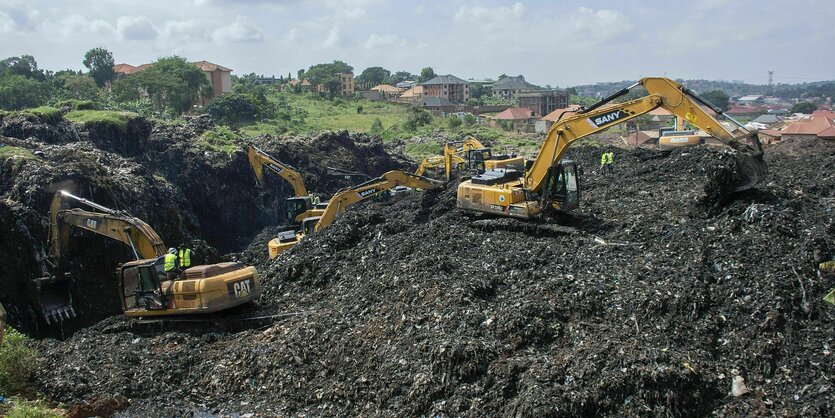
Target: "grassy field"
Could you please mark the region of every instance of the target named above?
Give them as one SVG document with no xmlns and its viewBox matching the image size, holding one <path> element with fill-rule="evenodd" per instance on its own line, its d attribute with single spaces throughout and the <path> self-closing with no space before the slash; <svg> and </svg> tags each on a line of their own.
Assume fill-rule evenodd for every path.
<svg viewBox="0 0 835 418">
<path fill-rule="evenodd" d="M 406 143 L 404 151 L 411 158 L 417 161 L 425 157 L 442 154 L 442 147 L 439 141 L 416 140 L 418 138 L 432 138 L 443 137 L 450 141 L 463 139 L 466 135 L 471 135 L 493 146 L 496 153 L 522 153 L 535 154 L 541 140 L 533 135 L 504 131 L 498 128 L 481 126 L 466 126 L 450 127 L 449 119 L 432 115 L 428 124 L 409 130 L 404 126 L 410 115 L 410 110 L 408 106 L 365 100 L 327 99 L 311 94 L 291 94 L 281 93 L 268 98 L 284 110 L 278 117 L 242 126 L 239 130 L 248 135 L 255 136 L 263 134 L 303 133 L 332 130 L 347 130 L 353 132 L 369 133 L 375 120 L 379 119 L 382 125 L 382 130 L 376 133 L 385 141 L 402 140 Z"/>
</svg>

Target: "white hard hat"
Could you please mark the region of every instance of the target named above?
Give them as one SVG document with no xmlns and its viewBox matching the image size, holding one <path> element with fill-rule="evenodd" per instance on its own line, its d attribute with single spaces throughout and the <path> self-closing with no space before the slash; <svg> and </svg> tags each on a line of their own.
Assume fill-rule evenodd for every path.
<svg viewBox="0 0 835 418">
<path fill-rule="evenodd" d="M 168 252 L 172 254 L 175 254 L 177 252 L 176 248 L 172 247 L 170 248 L 169 248 Z"/>
</svg>

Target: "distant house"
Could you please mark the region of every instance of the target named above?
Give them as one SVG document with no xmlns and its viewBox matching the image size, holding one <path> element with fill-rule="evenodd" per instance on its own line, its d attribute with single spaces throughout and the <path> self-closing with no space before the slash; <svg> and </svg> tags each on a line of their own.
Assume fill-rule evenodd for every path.
<svg viewBox="0 0 835 418">
<path fill-rule="evenodd" d="M 449 100 L 445 98 L 436 96 L 425 96 L 417 102 L 417 106 L 425 108 L 438 112 L 452 112 L 456 109 L 457 105 Z"/>
<path fill-rule="evenodd" d="M 380 84 L 368 90 L 380 92 L 382 98 L 389 99 L 394 99 L 400 96 L 402 90 L 396 87 L 390 85 L 384 84 Z"/>
<path fill-rule="evenodd" d="M 652 146 L 656 145 L 659 138 L 659 131 L 655 130 L 649 130 L 647 131 L 637 131 L 629 134 L 624 140 L 627 145 L 634 146 Z"/>
<path fill-rule="evenodd" d="M 772 144 L 781 141 L 782 132 L 780 130 L 772 129 L 762 129 L 757 131 L 758 137 L 762 144 Z"/>
<path fill-rule="evenodd" d="M 231 72 L 234 70 L 203 60 L 205 61 L 191 62 L 206 75 L 212 87 L 212 95 L 199 98 L 199 105 L 205 105 L 214 97 L 224 94 L 231 93 Z M 135 67 L 129 64 L 121 63 L 113 66 L 114 71 L 118 79 L 123 78 L 127 76 L 144 70 L 151 67 L 154 64 L 143 64 Z"/>
<path fill-rule="evenodd" d="M 762 104 L 765 100 L 765 96 L 761 95 L 746 95 L 739 97 L 736 101 L 737 103 L 745 105 L 750 104 Z"/>
<path fill-rule="evenodd" d="M 513 121 L 514 128 L 518 130 L 525 129 L 532 131 L 534 130 L 534 125 L 537 119 L 535 112 L 527 108 L 515 107 L 517 108 L 510 108 L 503 111 L 492 117 L 493 120 L 500 120 Z"/>
<path fill-rule="evenodd" d="M 751 122 L 765 125 L 769 126 L 780 122 L 784 119 L 782 117 L 772 114 L 763 114 L 752 120 Z"/>
<path fill-rule="evenodd" d="M 518 93 L 535 90 L 536 86 L 526 82 L 522 76 L 516 77 L 504 77 L 493 83 L 491 87 L 491 92 L 493 97 L 499 99 L 504 99 L 510 101 L 515 101 Z"/>
<path fill-rule="evenodd" d="M 782 130 L 781 136 L 781 140 L 796 139 L 813 139 L 817 138 L 831 140 L 835 139 L 835 112 L 829 111 L 815 111 L 811 116 L 797 120 Z"/>
<path fill-rule="evenodd" d="M 466 81 L 452 75 L 438 76 L 421 84 L 424 90 L 424 95 L 427 96 L 441 97 L 453 103 L 461 104 L 466 103 L 470 96 L 470 84 Z"/>
<path fill-rule="evenodd" d="M 337 76 L 339 77 L 340 87 L 339 94 L 344 97 L 349 97 L 354 95 L 355 90 L 355 86 L 354 77 L 352 72 L 348 72 L 346 73 L 338 73 Z"/>
<path fill-rule="evenodd" d="M 569 105 L 562 108 L 556 109 L 543 117 L 535 123 L 535 131 L 541 133 L 546 133 L 556 121 L 572 116 L 580 109 L 580 105 Z"/>
<path fill-rule="evenodd" d="M 531 109 L 540 118 L 558 109 L 568 107 L 569 94 L 564 90 L 552 89 L 554 90 L 538 90 L 523 92 L 518 92 L 516 95 L 517 103 L 519 107 Z"/>
<path fill-rule="evenodd" d="M 303 91 L 309 91 L 313 88 L 309 80 L 305 79 L 300 80 L 296 78 L 292 79 L 291 79 L 287 82 L 286 86 L 290 87 L 294 87 L 298 86 L 299 89 Z"/>
<path fill-rule="evenodd" d="M 415 86 L 417 83 L 416 81 L 412 81 L 406 80 L 407 81 L 403 81 L 396 83 L 395 87 L 402 89 L 409 89 Z"/>
<path fill-rule="evenodd" d="M 749 117 L 753 116 L 758 115 L 764 112 L 763 108 L 756 106 L 731 106 L 725 113 L 725 114 L 736 117 Z"/>
<path fill-rule="evenodd" d="M 210 99 L 221 95 L 231 93 L 231 75 L 232 69 L 225 67 L 206 61 L 201 61 L 192 63 L 205 73 L 210 82 L 213 90 L 212 97 L 202 97 L 201 101 L 203 105 L 207 104 Z"/>
<path fill-rule="evenodd" d="M 416 85 L 401 93 L 398 100 L 410 102 L 419 99 L 423 97 L 423 92 L 424 90 L 422 86 Z"/>
</svg>

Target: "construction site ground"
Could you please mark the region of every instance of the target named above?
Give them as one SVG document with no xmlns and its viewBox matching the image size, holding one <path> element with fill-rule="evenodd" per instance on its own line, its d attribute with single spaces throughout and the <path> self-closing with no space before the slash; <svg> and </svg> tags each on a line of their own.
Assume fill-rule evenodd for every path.
<svg viewBox="0 0 835 418">
<path fill-rule="evenodd" d="M 835 284 L 835 277 L 818 272 L 817 264 L 835 257 L 835 144 L 815 141 L 786 142 L 766 149 L 769 178 L 754 190 L 727 195 L 735 168 L 730 150 L 702 147 L 665 153 L 644 149 L 577 147 L 568 153 L 582 168 L 580 210 L 546 223 L 465 214 L 455 208 L 455 183 L 441 190 L 408 193 L 395 200 L 354 205 L 332 225 L 270 261 L 264 244 L 278 232 L 270 208 L 285 189 L 275 189 L 268 201 L 254 185 L 243 152 L 227 156 L 199 152 L 191 142 L 197 122 L 179 128 L 148 128 L 146 150 L 101 145 L 72 126 L 50 127 L 32 120 L 25 128 L 4 120 L 3 143 L 46 152 L 46 162 L 3 167 L 0 213 L 4 253 L 21 257 L 21 267 L 0 266 L 0 280 L 10 289 L 34 274 L 35 244 L 43 242 L 50 185 L 70 178 L 95 201 L 128 209 L 158 229 L 166 242 L 202 238 L 198 251 L 215 259 L 235 259 L 259 268 L 264 293 L 258 303 L 212 317 L 141 321 L 120 316 L 112 301 L 93 307 L 113 294 L 113 279 L 100 280 L 87 298 L 80 297 L 81 324 L 64 332 L 63 338 L 41 338 L 35 343 L 42 359 L 32 387 L 83 416 L 91 410 L 124 416 L 395 416 L 752 416 L 830 416 L 835 406 L 832 353 L 835 307 L 820 300 Z M 257 144 L 304 171 L 350 158 L 360 160 L 342 166 L 374 175 L 409 164 L 369 137 L 327 134 L 304 139 L 259 138 Z M 79 270 L 91 285 L 125 255 L 119 244 L 84 235 L 77 238 L 91 249 L 75 248 L 77 258 L 103 253 Z M 11 323 L 40 338 L 50 334 L 5 294 Z M 614 175 L 604 176 L 597 170 L 601 151 L 615 151 Z M 342 185 L 321 182 L 318 190 L 330 193 Z M 312 148 L 294 154 L 294 140 Z"/>
</svg>

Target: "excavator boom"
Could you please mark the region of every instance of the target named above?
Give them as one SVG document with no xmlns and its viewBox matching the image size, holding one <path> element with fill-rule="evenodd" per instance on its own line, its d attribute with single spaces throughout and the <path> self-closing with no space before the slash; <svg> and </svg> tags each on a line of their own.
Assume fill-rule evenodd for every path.
<svg viewBox="0 0 835 418">
<path fill-rule="evenodd" d="M 281 162 L 275 159 L 265 152 L 251 144 L 248 147 L 248 159 L 255 173 L 258 183 L 262 185 L 264 180 L 263 171 L 265 167 L 274 172 L 290 183 L 293 188 L 296 197 L 308 196 L 301 174 L 296 169 L 289 165 Z"/>
<path fill-rule="evenodd" d="M 662 107 L 739 151 L 738 157 L 740 178 L 735 191 L 746 190 L 761 182 L 768 171 L 762 157 L 762 148 L 755 132 L 748 131 L 739 123 L 728 117 L 744 131 L 742 135 L 734 135 L 699 105 L 707 106 L 721 115 L 722 111 L 674 81 L 666 78 L 651 77 L 643 79 L 633 85 L 605 98 L 597 103 L 555 123 L 550 129 L 535 159 L 523 177 L 512 170 L 493 170 L 462 183 L 458 190 L 458 206 L 465 209 L 527 218 L 541 214 L 543 210 L 552 207 L 559 210 L 569 210 L 576 206 L 576 199 L 569 205 L 554 204 L 553 193 L 563 197 L 572 194 L 568 183 L 576 182 L 576 169 L 572 163 L 563 165 L 562 160 L 569 146 L 578 140 Z M 642 98 L 622 103 L 611 104 L 612 100 L 625 95 L 637 85 L 642 85 L 649 94 Z M 751 146 L 741 142 L 746 138 L 750 139 Z M 568 186 L 568 189 L 555 187 L 559 185 Z"/>
</svg>

